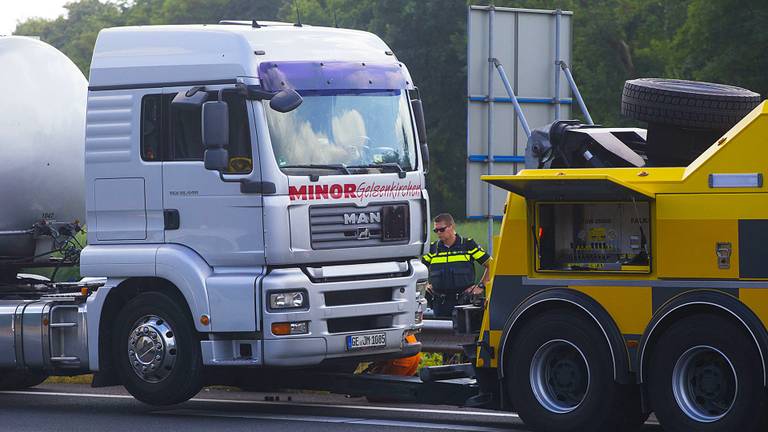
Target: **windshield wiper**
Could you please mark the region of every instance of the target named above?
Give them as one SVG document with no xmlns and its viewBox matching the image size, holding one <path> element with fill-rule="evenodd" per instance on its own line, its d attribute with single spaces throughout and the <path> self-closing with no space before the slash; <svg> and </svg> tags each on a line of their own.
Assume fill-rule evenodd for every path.
<svg viewBox="0 0 768 432">
<path fill-rule="evenodd" d="M 385 168 L 391 168 L 394 172 L 398 173 L 398 178 L 405 178 L 406 173 L 398 163 L 383 163 L 377 164 L 373 164 L 359 165 L 346 165 L 346 168 L 381 168 L 383 172 Z"/>
<path fill-rule="evenodd" d="M 342 164 L 298 164 L 294 165 L 284 165 L 279 168 L 302 168 L 325 169 L 330 169 L 340 171 L 347 175 L 351 174 L 346 165 Z"/>
</svg>

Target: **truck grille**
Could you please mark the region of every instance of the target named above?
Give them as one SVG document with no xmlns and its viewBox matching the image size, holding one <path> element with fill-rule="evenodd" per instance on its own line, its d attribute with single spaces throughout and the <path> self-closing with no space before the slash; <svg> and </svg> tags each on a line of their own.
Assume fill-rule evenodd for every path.
<svg viewBox="0 0 768 432">
<path fill-rule="evenodd" d="M 393 292 L 394 287 L 378 288 L 355 290 L 331 291 L 324 293 L 326 306 L 338 306 L 375 303 L 393 301 Z"/>
<path fill-rule="evenodd" d="M 379 329 L 391 328 L 393 324 L 393 316 L 388 314 L 383 315 L 379 315 L 355 317 L 328 319 L 327 324 L 329 333 L 341 333 Z"/>
<path fill-rule="evenodd" d="M 352 205 L 328 206 L 313 206 L 309 208 L 310 218 L 310 228 L 311 244 L 313 249 L 329 249 L 374 246 L 385 244 L 408 244 L 410 234 L 409 230 L 410 220 L 407 203 L 387 203 L 385 204 L 373 204 L 363 208 Z"/>
</svg>

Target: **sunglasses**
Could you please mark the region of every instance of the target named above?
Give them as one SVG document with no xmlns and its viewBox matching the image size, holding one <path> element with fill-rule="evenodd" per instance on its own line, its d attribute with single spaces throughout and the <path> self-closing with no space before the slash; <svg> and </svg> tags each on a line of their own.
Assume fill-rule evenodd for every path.
<svg viewBox="0 0 768 432">
<path fill-rule="evenodd" d="M 445 231 L 449 227 L 443 227 L 439 228 L 435 228 L 434 227 L 433 232 L 437 233 L 441 233 Z"/>
</svg>

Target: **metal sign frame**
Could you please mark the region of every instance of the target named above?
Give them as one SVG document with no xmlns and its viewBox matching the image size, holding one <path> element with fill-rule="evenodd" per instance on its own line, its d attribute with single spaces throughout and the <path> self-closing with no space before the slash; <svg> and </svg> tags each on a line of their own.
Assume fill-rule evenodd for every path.
<svg viewBox="0 0 768 432">
<path fill-rule="evenodd" d="M 525 145 L 531 128 L 540 127 L 555 120 L 570 116 L 572 101 L 569 89 L 576 89 L 566 65 L 571 61 L 572 31 L 572 12 L 559 10 L 541 10 L 497 7 L 492 6 L 468 6 L 468 22 L 467 67 L 468 71 L 467 150 L 467 218 L 488 220 L 488 250 L 492 249 L 493 221 L 502 218 L 506 192 L 480 181 L 480 174 L 515 174 L 523 166 Z M 507 77 L 506 70 L 510 70 L 511 78 Z"/>
</svg>

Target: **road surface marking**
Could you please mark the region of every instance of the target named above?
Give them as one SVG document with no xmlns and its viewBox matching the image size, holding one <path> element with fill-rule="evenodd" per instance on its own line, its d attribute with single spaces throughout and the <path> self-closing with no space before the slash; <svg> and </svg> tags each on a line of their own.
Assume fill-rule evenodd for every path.
<svg viewBox="0 0 768 432">
<path fill-rule="evenodd" d="M 510 428 L 499 428 L 446 423 L 438 423 L 423 421 L 407 421 L 380 419 L 373 419 L 341 417 L 291 415 L 260 414 L 246 413 L 228 413 L 209 411 L 202 411 L 186 409 L 172 410 L 154 411 L 153 414 L 209 417 L 251 419 L 286 421 L 312 422 L 321 423 L 335 423 L 369 425 L 403 427 L 423 429 L 454 430 L 477 432 L 508 432 Z"/>
<path fill-rule="evenodd" d="M 341 405 L 316 403 L 282 402 L 226 399 L 216 399 L 195 397 L 189 401 L 212 403 L 225 403 L 259 405 L 313 407 L 331 407 L 336 408 L 394 412 L 404 412 L 411 413 L 415 412 L 435 414 L 468 415 L 503 418 L 508 418 L 519 419 L 518 415 L 513 413 L 458 410 L 427 409 L 419 407 L 404 408 L 372 405 Z M 0 394 L 35 395 L 57 396 L 94 398 L 115 399 L 134 399 L 133 396 L 127 395 L 96 394 L 42 391 L 0 391 Z"/>
</svg>

